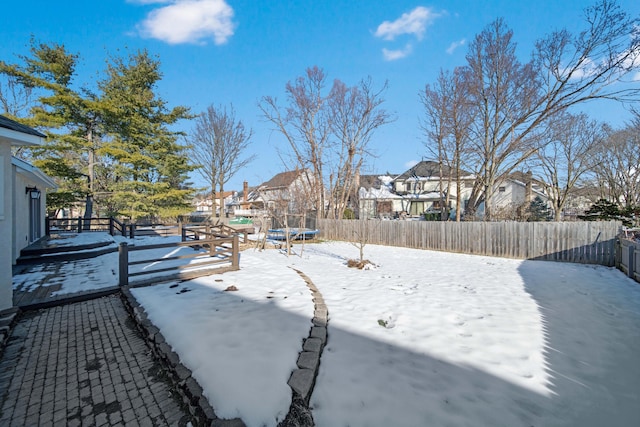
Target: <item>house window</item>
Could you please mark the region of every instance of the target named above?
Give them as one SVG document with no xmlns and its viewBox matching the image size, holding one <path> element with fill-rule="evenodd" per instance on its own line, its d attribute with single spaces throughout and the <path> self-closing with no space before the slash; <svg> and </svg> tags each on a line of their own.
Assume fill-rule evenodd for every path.
<svg viewBox="0 0 640 427">
<path fill-rule="evenodd" d="M 421 202 L 413 201 L 415 202 L 411 202 L 410 209 L 410 215 L 414 216 L 421 215 L 425 212 L 424 206 L 424 202 L 419 201 Z"/>
<path fill-rule="evenodd" d="M 505 186 L 501 186 L 500 188 L 499 186 L 499 192 L 504 192 L 506 191 L 506 187 Z"/>
<path fill-rule="evenodd" d="M 411 190 L 411 183 L 409 182 L 405 182 L 405 191 L 410 192 Z"/>
</svg>

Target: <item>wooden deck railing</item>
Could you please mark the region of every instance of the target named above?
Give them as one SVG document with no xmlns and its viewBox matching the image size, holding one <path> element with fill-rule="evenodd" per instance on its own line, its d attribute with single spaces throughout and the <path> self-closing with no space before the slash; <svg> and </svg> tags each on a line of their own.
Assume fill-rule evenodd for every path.
<svg viewBox="0 0 640 427">
<path fill-rule="evenodd" d="M 197 230 L 204 238 L 212 237 L 216 238 L 240 235 L 241 241 L 246 242 L 248 238 L 248 234 L 245 230 L 232 227 L 221 223 L 216 225 L 206 224 L 191 225 L 178 222 L 176 223 L 124 223 L 112 217 L 98 218 L 46 218 L 45 225 L 45 231 L 47 236 L 54 232 L 69 232 L 73 233 L 92 232 L 107 232 L 112 235 L 120 235 L 132 238 L 142 236 L 183 236 L 184 241 L 183 229 L 187 227 L 191 230 Z"/>
<path fill-rule="evenodd" d="M 196 241 L 185 241 L 161 244 L 140 246 L 128 245 L 125 241 L 119 245 L 119 286 L 141 286 L 175 280 L 185 280 L 212 274 L 239 270 L 239 247 L 238 236 L 213 239 L 203 239 Z M 195 252 L 179 255 L 174 254 L 185 251 L 180 248 L 190 248 Z M 153 255 L 151 251 L 159 251 L 163 254 L 161 256 Z M 138 256 L 131 257 L 131 252 L 139 252 Z"/>
<path fill-rule="evenodd" d="M 242 238 L 242 242 L 248 242 L 248 233 L 244 231 L 241 231 L 224 224 L 210 225 L 206 224 L 204 225 L 191 225 L 183 226 L 181 230 L 182 239 L 183 241 L 190 240 L 198 240 L 212 238 L 217 238 L 237 235 Z"/>
</svg>

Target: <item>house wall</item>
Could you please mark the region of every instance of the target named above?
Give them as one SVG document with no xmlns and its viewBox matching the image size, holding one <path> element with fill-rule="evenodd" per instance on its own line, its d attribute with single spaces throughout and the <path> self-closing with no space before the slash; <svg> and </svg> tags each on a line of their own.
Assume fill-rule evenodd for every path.
<svg viewBox="0 0 640 427">
<path fill-rule="evenodd" d="M 36 187 L 41 190 L 40 205 L 40 227 L 41 233 L 40 237 L 44 236 L 45 232 L 46 204 L 46 198 L 45 183 L 31 179 L 17 172 L 17 168 L 12 165 L 12 174 L 14 193 L 12 202 L 13 206 L 13 234 L 12 263 L 15 264 L 16 260 L 19 256 L 20 250 L 29 245 L 30 218 L 29 214 L 30 194 L 25 191 L 26 187 Z"/>
<path fill-rule="evenodd" d="M 493 207 L 501 207 L 518 206 L 524 203 L 525 199 L 525 188 L 510 182 L 505 182 L 495 188 L 493 196 Z M 499 191 L 501 187 L 505 188 L 504 192 Z"/>
<path fill-rule="evenodd" d="M 0 139 L 0 235 L 3 241 L 0 245 L 0 311 L 11 308 L 13 295 L 12 290 L 12 245 L 8 243 L 12 235 L 12 222 L 11 197 L 11 175 L 12 171 L 11 162 L 11 154 L 10 143 Z"/>
</svg>

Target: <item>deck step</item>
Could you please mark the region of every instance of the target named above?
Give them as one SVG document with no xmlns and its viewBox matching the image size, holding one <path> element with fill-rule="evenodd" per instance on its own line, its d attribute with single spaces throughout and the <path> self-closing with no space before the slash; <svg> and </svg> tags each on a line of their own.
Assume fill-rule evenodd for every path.
<svg viewBox="0 0 640 427">
<path fill-rule="evenodd" d="M 100 243 L 72 246 L 63 246 L 56 248 L 46 247 L 48 248 L 22 250 L 20 256 L 16 261 L 16 265 L 30 264 L 44 262 L 68 261 L 73 260 L 92 258 L 109 253 L 118 251 L 118 247 L 111 242 L 100 242 Z"/>
</svg>

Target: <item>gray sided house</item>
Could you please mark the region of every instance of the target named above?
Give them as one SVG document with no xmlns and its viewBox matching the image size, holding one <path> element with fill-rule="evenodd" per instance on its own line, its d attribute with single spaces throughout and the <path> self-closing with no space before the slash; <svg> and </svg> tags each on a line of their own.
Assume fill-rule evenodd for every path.
<svg viewBox="0 0 640 427">
<path fill-rule="evenodd" d="M 46 193 L 45 188 L 55 187 L 53 181 L 31 165 L 12 156 L 11 147 L 16 146 L 30 146 L 41 145 L 44 141 L 45 135 L 31 128 L 0 115 L 0 234 L 4 242 L 0 247 L 0 312 L 12 307 L 12 266 L 20 250 L 32 242 L 43 236 L 44 232 Z"/>
</svg>

